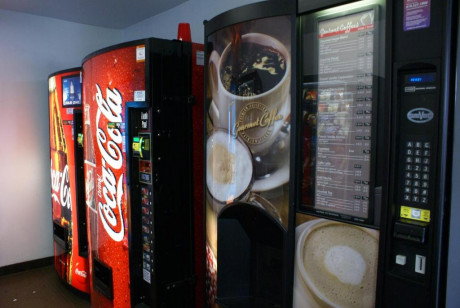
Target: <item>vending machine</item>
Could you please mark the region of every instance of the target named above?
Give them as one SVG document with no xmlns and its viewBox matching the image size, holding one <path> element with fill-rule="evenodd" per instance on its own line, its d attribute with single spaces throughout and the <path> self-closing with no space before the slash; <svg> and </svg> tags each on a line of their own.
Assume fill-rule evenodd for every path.
<svg viewBox="0 0 460 308">
<path fill-rule="evenodd" d="M 195 282 L 198 278 L 194 275 L 194 267 L 200 265 L 194 260 L 193 205 L 193 178 L 197 179 L 197 184 L 201 189 L 200 172 L 193 173 L 193 161 L 199 161 L 197 152 L 193 155 L 193 141 L 202 146 L 202 128 L 192 136 L 192 111 L 195 100 L 193 94 L 202 96 L 203 62 L 203 45 L 152 38 L 125 43 L 100 50 L 86 57 L 83 62 L 83 92 L 85 160 L 86 200 L 88 210 L 91 281 L 91 302 L 93 307 L 193 307 L 195 298 Z"/>
<path fill-rule="evenodd" d="M 224 13 L 205 23 L 206 55 L 206 132 L 205 149 L 206 199 L 205 212 L 206 246 L 206 307 L 289 307 L 291 299 L 292 269 L 292 243 L 290 239 L 293 235 L 293 211 L 290 185 L 291 143 L 292 100 L 295 94 L 295 80 L 291 80 L 295 69 L 295 5 L 278 1 L 272 1 L 245 6 Z"/>
<path fill-rule="evenodd" d="M 57 273 L 62 280 L 74 288 L 82 292 L 89 293 L 88 247 L 86 217 L 86 208 L 84 200 L 84 192 L 82 127 L 81 68 L 74 68 L 50 74 L 49 79 L 49 113 L 51 173 L 51 195 L 53 230 L 54 248 L 54 262 Z"/>
<path fill-rule="evenodd" d="M 456 94 L 458 87 L 458 1 L 405 0 L 401 1 L 366 0 L 362 1 L 315 1 L 299 0 L 298 4 L 299 62 L 297 98 L 296 167 L 291 179 L 296 183 L 296 204 L 293 307 L 458 307 L 460 300 L 458 293 L 459 268 L 455 260 L 459 260 L 458 197 L 456 191 L 458 160 L 453 149 L 458 150 L 459 133 Z"/>
</svg>

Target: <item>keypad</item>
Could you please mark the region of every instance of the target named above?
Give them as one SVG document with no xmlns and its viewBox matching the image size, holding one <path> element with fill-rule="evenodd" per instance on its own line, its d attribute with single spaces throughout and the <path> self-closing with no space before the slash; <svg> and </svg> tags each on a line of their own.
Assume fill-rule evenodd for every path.
<svg viewBox="0 0 460 308">
<path fill-rule="evenodd" d="M 430 166 L 431 146 L 431 142 L 413 141 L 407 141 L 405 149 L 404 184 L 403 193 L 404 191 L 403 200 L 407 202 L 412 202 L 424 204 L 428 203 L 429 187 L 429 179 L 430 177 L 429 172 Z"/>
</svg>

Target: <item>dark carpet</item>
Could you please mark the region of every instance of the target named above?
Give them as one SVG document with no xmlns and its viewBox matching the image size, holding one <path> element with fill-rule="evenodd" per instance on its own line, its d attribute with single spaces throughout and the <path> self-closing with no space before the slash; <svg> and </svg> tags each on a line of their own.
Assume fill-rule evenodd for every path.
<svg viewBox="0 0 460 308">
<path fill-rule="evenodd" d="M 75 292 L 62 282 L 55 271 L 54 266 L 51 265 L 22 272 L 0 276 L 0 307 L 5 308 L 15 307 L 28 308 L 58 308 L 63 307 L 67 308 L 76 307 L 81 307 L 86 308 L 90 306 L 89 296 Z"/>
</svg>

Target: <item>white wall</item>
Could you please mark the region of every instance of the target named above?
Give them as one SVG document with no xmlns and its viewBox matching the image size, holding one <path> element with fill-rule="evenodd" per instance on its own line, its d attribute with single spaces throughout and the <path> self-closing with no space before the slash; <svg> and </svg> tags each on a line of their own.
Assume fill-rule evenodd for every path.
<svg viewBox="0 0 460 308">
<path fill-rule="evenodd" d="M 120 42 L 122 31 L 89 26 L 26 14 L 0 10 L 0 168 L 0 267 L 7 265 L 53 256 L 52 243 L 52 228 L 50 194 L 50 170 L 48 116 L 48 75 L 56 71 L 79 66 L 83 57 L 97 49 Z"/>
<path fill-rule="evenodd" d="M 7 265 L 53 256 L 50 192 L 50 175 L 48 113 L 48 76 L 53 72 L 82 65 L 81 61 L 87 54 L 104 47 L 126 41 L 148 37 L 155 37 L 173 39 L 177 37 L 177 26 L 179 22 L 191 23 L 192 41 L 202 43 L 204 39 L 204 31 L 203 20 L 209 20 L 221 13 L 233 8 L 260 1 L 256 0 L 190 0 L 177 7 L 122 30 L 113 30 L 9 11 L 0 10 L 0 250 L 0 267 Z"/>
<path fill-rule="evenodd" d="M 264 0 L 190 0 L 182 4 L 161 14 L 152 17 L 123 30 L 123 40 L 127 41 L 149 37 L 154 37 L 168 39 L 173 39 L 177 38 L 178 23 L 183 22 L 190 23 L 192 42 L 204 43 L 204 30 L 203 21 L 211 19 L 221 13 L 240 6 L 262 1 Z"/>
</svg>

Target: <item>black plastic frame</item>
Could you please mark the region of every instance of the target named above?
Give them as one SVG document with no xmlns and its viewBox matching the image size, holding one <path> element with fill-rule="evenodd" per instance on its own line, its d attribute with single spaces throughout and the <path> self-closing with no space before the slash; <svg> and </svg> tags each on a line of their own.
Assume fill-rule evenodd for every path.
<svg viewBox="0 0 460 308">
<path fill-rule="evenodd" d="M 87 216 L 85 198 L 84 164 L 84 150 L 83 146 L 80 146 L 78 142 L 78 134 L 83 132 L 83 113 L 81 107 L 74 109 L 73 119 L 74 143 L 75 178 L 76 196 L 77 234 L 78 232 L 78 254 L 82 257 L 88 258 L 88 243 L 87 220 Z"/>
<path fill-rule="evenodd" d="M 375 15 L 374 30 L 373 63 L 372 116 L 371 147 L 372 153 L 377 153 L 371 156 L 370 167 L 370 175 L 368 217 L 364 219 L 331 211 L 319 210 L 312 208 L 302 206 L 300 195 L 300 186 L 296 184 L 296 191 L 298 188 L 296 212 L 308 215 L 321 217 L 371 228 L 379 228 L 380 224 L 380 216 L 381 206 L 380 201 L 375 198 L 377 189 L 381 191 L 383 184 L 383 170 L 376 171 L 376 166 L 384 163 L 387 159 L 387 149 L 385 149 L 385 143 L 380 141 L 385 138 L 384 136 L 383 120 L 387 112 L 385 109 L 383 90 L 385 80 L 382 80 L 381 73 L 383 58 L 380 58 L 380 44 L 382 40 L 383 32 L 382 25 L 386 19 L 381 12 L 380 6 L 376 4 L 363 4 L 362 6 L 345 11 L 332 14 L 315 17 L 314 24 L 315 34 L 318 33 L 317 29 L 319 22 L 349 15 L 369 10 L 373 10 Z M 320 7 L 316 5 L 309 6 L 303 2 L 304 12 L 299 16 L 298 33 L 298 39 L 299 43 L 298 50 L 300 67 L 303 68 L 299 72 L 297 78 L 300 84 L 304 79 L 302 72 L 304 65 L 303 58 L 303 24 L 308 15 L 328 9 L 331 5 L 335 4 L 339 6 L 348 4 L 353 2 L 347 1 L 336 1 L 336 3 L 329 1 L 327 7 Z M 295 170 L 299 173 L 296 179 L 300 184 L 303 178 L 302 169 L 302 155 L 298 155 Z M 296 141 L 296 150 L 301 154 L 302 145 L 301 118 L 297 124 L 299 137 Z M 302 86 L 298 86 L 297 93 L 298 100 L 296 113 L 300 116 L 301 110 Z M 316 43 L 313 47 L 315 56 L 318 55 L 318 47 Z M 317 79 L 308 82 L 318 83 Z"/>
</svg>

